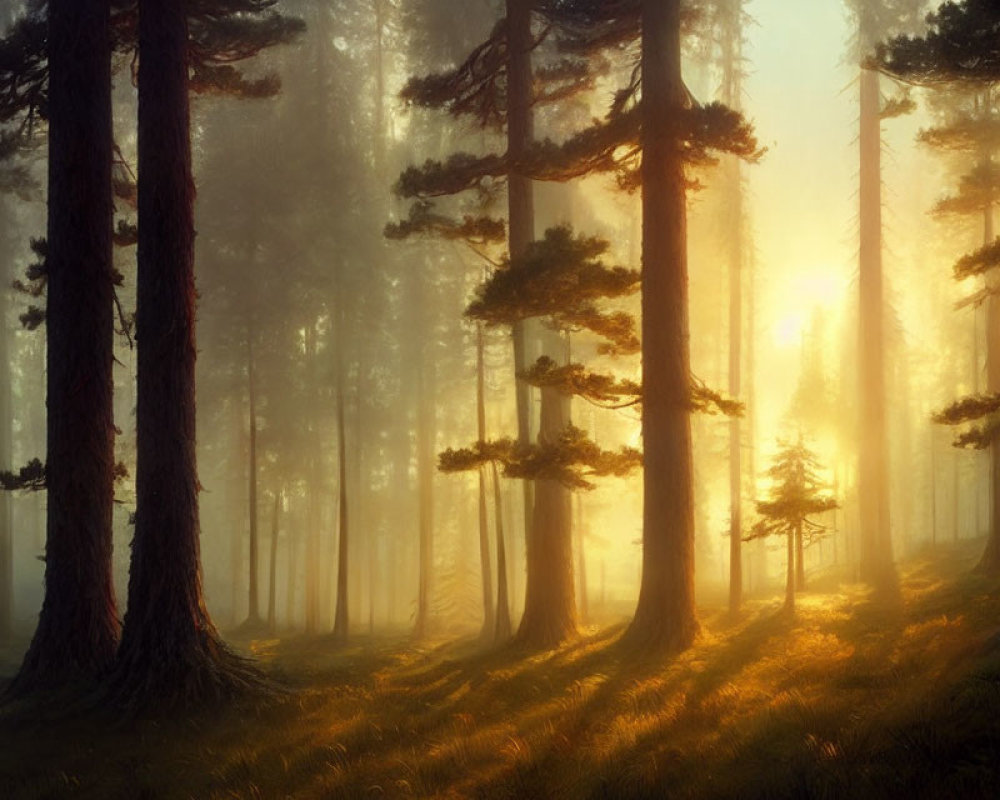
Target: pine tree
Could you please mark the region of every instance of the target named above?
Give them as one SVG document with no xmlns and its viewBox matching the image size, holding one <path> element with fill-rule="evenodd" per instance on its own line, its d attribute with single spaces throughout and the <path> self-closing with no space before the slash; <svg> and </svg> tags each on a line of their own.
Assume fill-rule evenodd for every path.
<svg viewBox="0 0 1000 800">
<path fill-rule="evenodd" d="M 994 207 L 1000 199 L 1000 182 L 994 160 L 998 138 L 995 110 L 995 83 L 1000 77 L 1000 56 L 995 45 L 997 28 L 1000 23 L 1000 7 L 989 0 L 965 0 L 944 3 L 927 18 L 928 30 L 924 36 L 898 36 L 879 46 L 874 63 L 880 70 L 900 80 L 932 90 L 961 90 L 972 100 L 970 109 L 953 117 L 949 123 L 923 134 L 924 141 L 939 149 L 971 153 L 976 165 L 961 179 L 958 192 L 935 207 L 939 214 L 977 214 L 983 219 L 984 247 L 958 261 L 953 272 L 960 279 L 975 275 L 992 276 L 999 248 L 994 229 Z M 935 416 L 937 422 L 956 425 L 975 423 L 958 437 L 957 445 L 991 449 L 992 510 L 989 538 L 979 568 L 991 574 L 1000 573 L 1000 445 L 997 441 L 998 424 L 995 413 L 1000 404 L 1000 308 L 988 276 L 986 287 L 977 299 L 987 303 L 987 394 L 961 399 Z"/>
<path fill-rule="evenodd" d="M 138 371 L 136 513 L 127 609 L 111 685 L 112 694 L 121 702 L 139 709 L 157 705 L 194 705 L 225 699 L 260 685 L 258 673 L 224 646 L 215 629 L 203 600 L 199 542 L 198 483 L 195 458 L 194 333 L 194 239 L 189 97 L 189 30 L 184 8 L 167 0 L 142 0 L 138 22 L 139 64 L 138 167 L 139 222 L 137 300 Z"/>
<path fill-rule="evenodd" d="M 10 689 L 14 694 L 45 690 L 101 678 L 111 666 L 119 634 L 111 570 L 114 454 L 114 429 L 112 403 L 112 297 L 113 293 L 111 179 L 111 63 L 110 4 L 105 0 L 51 0 L 48 6 L 46 42 L 52 54 L 47 65 L 46 111 L 49 123 L 49 162 L 47 278 L 48 307 L 47 388 L 47 513 L 45 597 L 34 638 Z"/>
<path fill-rule="evenodd" d="M 836 501 L 825 492 L 825 487 L 818 474 L 819 465 L 815 456 L 804 444 L 800 435 L 796 444 L 779 443 L 779 451 L 768 473 L 773 483 L 769 499 L 757 503 L 757 511 L 760 517 L 746 541 L 778 534 L 787 539 L 787 571 L 785 609 L 790 612 L 794 611 L 795 603 L 797 565 L 801 565 L 803 540 L 811 540 L 827 531 L 826 527 L 811 520 L 811 516 L 838 508 Z"/>
<path fill-rule="evenodd" d="M 909 110 L 913 105 L 907 96 L 883 104 L 878 71 L 864 67 L 880 37 L 914 27 L 924 4 L 921 0 L 880 0 L 873 2 L 850 0 L 848 4 L 857 21 L 856 55 L 862 64 L 860 80 L 860 168 L 859 209 L 860 229 L 859 267 L 859 406 L 860 410 L 858 483 L 861 535 L 860 565 L 862 578 L 882 590 L 892 591 L 897 582 L 893 563 L 890 521 L 888 436 L 886 428 L 885 305 L 883 258 L 881 152 L 882 148 L 882 120 Z"/>
</svg>

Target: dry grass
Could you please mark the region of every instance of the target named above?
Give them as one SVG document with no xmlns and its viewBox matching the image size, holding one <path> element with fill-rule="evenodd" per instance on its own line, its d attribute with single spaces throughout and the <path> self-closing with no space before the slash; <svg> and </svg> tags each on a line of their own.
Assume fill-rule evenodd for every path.
<svg viewBox="0 0 1000 800">
<path fill-rule="evenodd" d="M 368 641 L 336 651 L 331 644 L 298 640 L 253 643 L 264 666 L 298 689 L 273 707 L 216 717 L 116 725 L 99 715 L 49 724 L 0 721 L 0 798 L 360 798 L 364 797 L 593 798 L 690 797 L 694 798 L 997 797 L 1000 771 L 1000 587 L 968 573 L 970 553 L 910 564 L 897 603 L 880 607 L 857 585 L 804 596 L 794 620 L 779 613 L 777 601 L 755 605 L 736 623 L 708 612 L 696 647 L 671 661 L 627 650 L 618 641 L 621 628 L 599 629 L 553 653 L 479 652 L 471 642 L 418 646 L 400 641 Z"/>
</svg>

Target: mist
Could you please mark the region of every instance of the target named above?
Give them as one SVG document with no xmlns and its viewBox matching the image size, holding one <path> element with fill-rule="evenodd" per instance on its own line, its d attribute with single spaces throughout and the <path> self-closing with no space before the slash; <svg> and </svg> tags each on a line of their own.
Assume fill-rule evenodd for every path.
<svg viewBox="0 0 1000 800">
<path fill-rule="evenodd" d="M 997 10 L 987 0 L 833 0 L 792 4 L 771 0 L 473 0 L 299 0 L 169 3 L 158 0 L 0 1 L 0 728 L 12 742 L 0 758 L 3 797 L 782 797 L 990 797 L 995 789 L 1000 566 L 1000 329 L 997 325 Z"/>
</svg>

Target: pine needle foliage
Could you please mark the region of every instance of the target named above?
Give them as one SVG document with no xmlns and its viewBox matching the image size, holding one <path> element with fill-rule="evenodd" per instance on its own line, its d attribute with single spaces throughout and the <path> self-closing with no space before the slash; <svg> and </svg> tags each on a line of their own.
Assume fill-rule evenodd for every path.
<svg viewBox="0 0 1000 800">
<path fill-rule="evenodd" d="M 800 528 L 809 539 L 828 531 L 827 527 L 810 519 L 811 516 L 829 511 L 839 507 L 836 501 L 827 491 L 825 484 L 819 475 L 820 465 L 814 453 L 805 445 L 800 437 L 796 443 L 781 442 L 780 449 L 767 473 L 773 482 L 769 498 L 757 502 L 757 511 L 760 517 L 744 540 L 747 541 L 773 535 L 793 535 Z"/>
<path fill-rule="evenodd" d="M 970 83 L 992 83 L 1000 80 L 1000 50 L 997 46 L 997 32 L 1000 28 L 1000 5 L 993 0 L 963 0 L 959 2 L 946 2 L 926 18 L 929 29 L 924 36 L 898 36 L 879 46 L 872 65 L 898 80 L 920 86 L 935 87 Z"/>
<path fill-rule="evenodd" d="M 1000 394 L 981 394 L 962 398 L 932 416 L 933 421 L 938 424 L 953 426 L 969 425 L 971 423 L 979 423 L 959 432 L 954 443 L 955 447 L 981 450 L 988 449 L 1000 428 Z"/>
</svg>

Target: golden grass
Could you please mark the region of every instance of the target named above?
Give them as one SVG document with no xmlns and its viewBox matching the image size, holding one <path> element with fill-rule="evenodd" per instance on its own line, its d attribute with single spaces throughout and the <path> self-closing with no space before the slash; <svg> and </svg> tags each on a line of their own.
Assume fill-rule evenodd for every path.
<svg viewBox="0 0 1000 800">
<path fill-rule="evenodd" d="M 402 640 L 367 640 L 339 650 L 326 641 L 255 641 L 252 648 L 267 669 L 285 677 L 298 691 L 268 708 L 209 717 L 118 725 L 97 715 L 54 723 L 0 721 L 0 798 L 356 798 L 369 797 L 476 798 L 807 797 L 997 797 L 1000 768 L 1000 586 L 968 573 L 970 553 L 915 562 L 906 569 L 897 602 L 880 606 L 861 586 L 843 585 L 830 592 L 803 595 L 794 619 L 782 614 L 776 600 L 754 605 L 735 623 L 720 611 L 703 613 L 704 631 L 693 649 L 671 660 L 629 650 L 619 642 L 622 627 L 602 628 L 551 653 L 480 652 L 472 641 L 417 646 Z"/>
</svg>

